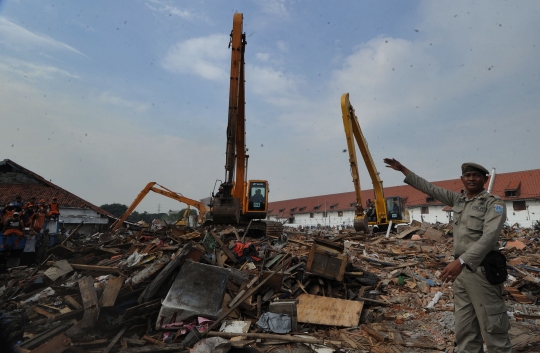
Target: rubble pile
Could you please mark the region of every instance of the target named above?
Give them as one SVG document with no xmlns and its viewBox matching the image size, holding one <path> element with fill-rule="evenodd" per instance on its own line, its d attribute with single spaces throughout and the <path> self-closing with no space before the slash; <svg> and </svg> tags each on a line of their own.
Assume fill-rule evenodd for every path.
<svg viewBox="0 0 540 353">
<path fill-rule="evenodd" d="M 71 235 L 49 251 L 49 259 L 38 267 L 18 266 L 0 271 L 0 324 L 6 337 L 22 352 L 121 352 L 125 353 L 164 352 L 453 352 L 454 342 L 453 298 L 451 284 L 439 282 L 439 274 L 453 258 L 451 225 L 413 222 L 410 226 L 400 226 L 397 233 L 364 234 L 348 229 L 285 229 L 281 235 L 258 238 L 250 237 L 246 229 L 232 227 L 210 228 L 168 227 L 158 232 L 122 230 L 113 234 L 103 233 L 87 236 Z M 540 307 L 540 231 L 507 226 L 501 235 L 502 251 L 508 259 L 509 276 L 505 284 L 505 294 L 512 325 L 510 336 L 516 352 L 540 352 Z"/>
</svg>

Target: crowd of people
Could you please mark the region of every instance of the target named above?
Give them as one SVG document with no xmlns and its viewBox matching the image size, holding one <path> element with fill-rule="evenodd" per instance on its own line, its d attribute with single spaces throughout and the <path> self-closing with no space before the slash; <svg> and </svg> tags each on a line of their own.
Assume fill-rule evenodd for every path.
<svg viewBox="0 0 540 353">
<path fill-rule="evenodd" d="M 47 203 L 45 199 L 41 199 L 37 201 L 36 197 L 32 197 L 29 201 L 23 203 L 22 196 L 17 196 L 15 200 L 2 208 L 0 212 L 0 220 L 2 227 L 0 234 L 0 251 L 5 259 L 12 257 L 15 258 L 20 258 L 20 265 L 25 265 L 29 266 L 42 263 L 47 257 L 48 248 L 51 246 L 51 236 L 47 226 L 50 221 L 57 221 L 60 214 L 58 201 L 56 197 L 52 198 L 51 202 Z"/>
</svg>

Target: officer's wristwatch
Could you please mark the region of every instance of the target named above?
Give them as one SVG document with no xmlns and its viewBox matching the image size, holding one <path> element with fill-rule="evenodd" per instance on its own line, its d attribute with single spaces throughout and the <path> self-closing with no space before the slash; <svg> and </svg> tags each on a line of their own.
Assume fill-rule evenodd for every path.
<svg viewBox="0 0 540 353">
<path fill-rule="evenodd" d="M 460 264 L 461 262 L 461 267 L 463 268 L 467 266 L 467 265 L 463 259 L 461 258 L 459 258 Z"/>
</svg>

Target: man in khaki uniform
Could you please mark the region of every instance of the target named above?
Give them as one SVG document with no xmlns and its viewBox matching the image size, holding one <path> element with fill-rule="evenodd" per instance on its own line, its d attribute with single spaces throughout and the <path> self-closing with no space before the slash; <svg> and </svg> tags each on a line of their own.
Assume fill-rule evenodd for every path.
<svg viewBox="0 0 540 353">
<path fill-rule="evenodd" d="M 453 282 L 455 310 L 455 329 L 458 353 L 482 353 L 484 340 L 489 353 L 504 353 L 513 351 L 508 335 L 510 325 L 503 296 L 503 284 L 493 285 L 486 279 L 483 261 L 488 252 L 499 249 L 498 238 L 506 218 L 506 209 L 504 203 L 499 197 L 485 192 L 484 186 L 488 179 L 488 171 L 483 167 L 474 163 L 463 163 L 461 180 L 465 190 L 459 193 L 441 188 L 434 185 L 410 171 L 397 160 L 387 158 L 383 161 L 391 168 L 402 172 L 406 177 L 404 182 L 451 207 L 454 214 L 453 221 L 454 250 L 455 260 L 446 266 L 440 277 L 444 281 Z"/>
</svg>

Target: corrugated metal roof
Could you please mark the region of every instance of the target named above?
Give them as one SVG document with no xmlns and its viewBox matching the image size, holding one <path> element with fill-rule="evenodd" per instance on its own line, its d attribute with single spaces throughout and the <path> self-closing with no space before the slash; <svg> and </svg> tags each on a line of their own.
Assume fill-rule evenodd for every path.
<svg viewBox="0 0 540 353">
<path fill-rule="evenodd" d="M 354 205 L 356 201 L 354 192 L 343 193 L 317 196 L 287 200 L 279 201 L 269 202 L 269 216 L 287 217 L 299 213 L 324 212 L 326 204 L 326 211 L 339 211 L 354 210 Z M 540 198 L 540 169 L 533 170 L 496 174 L 492 193 L 500 197 L 505 200 L 528 199 L 533 199 Z M 405 199 L 405 205 L 408 207 L 414 207 L 430 205 L 443 205 L 439 201 L 431 202 L 427 201 L 428 195 L 408 185 L 400 185 L 402 186 L 385 187 L 384 190 L 385 197 L 399 196 Z M 462 191 L 463 185 L 460 179 L 449 180 L 433 182 L 434 185 L 457 192 Z M 505 190 L 509 184 L 521 183 L 519 197 L 505 197 Z M 374 199 L 374 191 L 371 189 L 362 191 L 362 198 L 364 206 L 368 199 Z M 337 204 L 336 208 L 329 208 L 333 204 Z M 291 208 L 296 208 L 296 210 L 291 212 Z M 314 208 L 319 205 L 318 209 Z M 303 207 L 307 208 L 300 210 Z"/>
<path fill-rule="evenodd" d="M 89 208 L 104 216 L 115 217 L 106 211 L 77 196 L 45 179 L 39 175 L 27 169 L 8 159 L 4 159 L 0 164 L 0 173 L 4 173 L 7 168 L 14 173 L 21 173 L 29 177 L 28 182 L 14 183 L 0 182 L 0 205 L 5 205 L 14 201 L 17 196 L 21 196 L 24 203 L 29 201 L 31 197 L 36 197 L 37 201 L 44 198 L 48 204 L 55 196 L 61 207 Z"/>
</svg>

